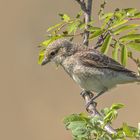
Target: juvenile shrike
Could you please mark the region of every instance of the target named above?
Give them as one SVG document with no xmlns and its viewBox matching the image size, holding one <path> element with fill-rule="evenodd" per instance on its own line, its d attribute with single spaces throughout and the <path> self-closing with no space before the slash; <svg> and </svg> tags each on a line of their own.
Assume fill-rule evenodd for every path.
<svg viewBox="0 0 140 140">
<path fill-rule="evenodd" d="M 93 100 L 108 90 L 109 90 L 116 86 L 116 85 L 130 83 L 136 82 L 140 82 L 140 77 L 134 72 L 125 68 L 122 65 L 111 58 L 90 47 L 86 47 L 83 45 L 76 44 L 72 42 L 65 39 L 58 39 L 49 45 L 46 49 L 44 59 L 42 62 L 42 66 L 49 62 L 54 62 L 58 65 L 62 66 L 64 69 L 74 81 L 80 85 L 80 87 L 86 91 L 92 91 L 98 94 L 92 99 Z"/>
</svg>

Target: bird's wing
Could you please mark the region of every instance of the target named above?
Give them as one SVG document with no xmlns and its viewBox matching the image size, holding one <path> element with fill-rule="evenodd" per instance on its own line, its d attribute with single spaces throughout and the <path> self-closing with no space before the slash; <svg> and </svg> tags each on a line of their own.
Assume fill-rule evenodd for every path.
<svg viewBox="0 0 140 140">
<path fill-rule="evenodd" d="M 134 72 L 130 70 L 127 69 L 119 63 L 114 60 L 111 58 L 103 54 L 102 54 L 96 50 L 94 49 L 87 49 L 89 50 L 85 50 L 80 52 L 76 54 L 78 56 L 80 63 L 87 67 L 91 67 L 102 68 L 111 69 L 117 71 L 125 72 L 129 72 L 134 74 Z"/>
</svg>

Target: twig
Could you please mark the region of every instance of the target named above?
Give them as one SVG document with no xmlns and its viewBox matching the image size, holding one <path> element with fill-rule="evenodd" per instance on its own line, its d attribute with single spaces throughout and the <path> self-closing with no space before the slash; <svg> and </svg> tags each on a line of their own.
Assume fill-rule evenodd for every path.
<svg viewBox="0 0 140 140">
<path fill-rule="evenodd" d="M 91 21 L 91 16 L 92 4 L 93 0 L 87 0 L 87 4 L 86 5 L 85 0 L 75 0 L 80 4 L 82 11 L 83 9 L 85 20 L 84 18 L 86 26 L 85 27 L 84 37 L 83 44 L 87 46 L 88 46 L 89 42 L 89 34 L 90 34 L 88 30 L 89 26 L 89 22 Z M 95 101 L 94 103 L 90 104 L 87 108 L 88 113 L 93 117 L 97 116 L 101 116 L 101 115 L 96 108 L 96 107 L 95 103 L 96 105 Z M 94 95 L 90 92 L 84 91 L 83 93 L 82 91 L 82 96 L 84 99 L 86 103 L 87 104 L 88 104 L 93 96 Z M 104 128 L 106 131 L 107 132 L 110 134 L 116 134 L 116 132 L 108 123 Z M 103 121 L 100 123 L 103 124 Z"/>
<path fill-rule="evenodd" d="M 88 24 L 91 20 L 91 16 L 92 10 L 91 12 L 92 8 L 92 1 L 94 0 L 87 0 L 87 8 L 85 9 L 87 9 L 85 13 L 84 11 L 85 21 L 85 25 L 86 23 L 85 27 L 85 31 L 83 43 L 84 45 L 88 46 L 89 42 L 88 38 L 89 40 L 89 30 L 88 32 L 89 25 Z"/>
<path fill-rule="evenodd" d="M 110 35 L 110 31 L 109 30 L 105 32 L 104 32 L 100 35 L 96 44 L 94 48 L 96 49 L 100 47 L 101 47 L 104 42 L 104 41 L 106 38 L 109 33 Z M 115 15 L 118 10 L 119 9 L 116 9 L 112 17 L 111 17 L 106 25 L 106 29 L 108 29 L 114 21 L 116 17 L 115 16 Z M 104 2 L 101 6 L 104 10 L 104 7 L 106 3 L 106 1 L 104 1 Z"/>
<path fill-rule="evenodd" d="M 88 23 L 91 21 L 91 17 L 92 3 L 93 0 L 87 0 L 87 4 L 86 5 L 85 0 L 75 0 L 80 4 L 82 11 L 83 9 L 85 20 L 84 18 L 85 22 L 85 30 L 83 42 L 84 45 L 88 46 L 89 42 L 88 40 L 89 38 L 89 33 L 88 29 L 89 27 Z"/>
<path fill-rule="evenodd" d="M 140 20 L 140 18 L 128 18 L 128 20 Z"/>
<path fill-rule="evenodd" d="M 97 116 L 101 116 L 102 118 L 102 116 L 98 111 L 96 108 L 96 104 L 97 105 L 94 101 L 93 104 L 90 104 L 87 111 L 88 111 L 89 114 L 93 117 Z M 89 102 L 93 96 L 93 94 L 91 92 L 83 91 L 82 94 L 81 94 L 84 99 L 86 104 L 89 103 Z M 104 128 L 106 132 L 108 132 L 110 134 L 116 134 L 116 131 L 108 124 L 106 124 Z M 103 124 L 103 121 L 99 122 L 102 124 Z"/>
<path fill-rule="evenodd" d="M 85 13 L 87 11 L 86 6 L 86 4 L 84 0 L 74 0 L 78 2 L 81 7 L 81 8 Z"/>
<path fill-rule="evenodd" d="M 66 37 L 72 37 L 77 36 L 81 36 L 85 33 L 82 32 L 80 33 L 74 34 L 70 34 L 63 36 Z"/>
<path fill-rule="evenodd" d="M 111 34 L 111 31 L 109 29 L 114 20 L 115 20 L 115 14 L 117 11 L 117 9 L 116 9 L 114 14 L 113 17 L 111 17 L 106 25 L 106 29 L 107 29 L 109 30 L 107 30 L 100 35 L 96 44 L 94 48 L 96 49 L 100 47 L 101 47 L 104 42 L 104 41 L 109 34 Z"/>
<path fill-rule="evenodd" d="M 105 15 L 104 14 L 105 5 L 107 4 L 107 0 L 103 0 L 105 1 L 101 4 L 100 9 L 98 13 L 99 17 L 101 15 Z"/>
</svg>

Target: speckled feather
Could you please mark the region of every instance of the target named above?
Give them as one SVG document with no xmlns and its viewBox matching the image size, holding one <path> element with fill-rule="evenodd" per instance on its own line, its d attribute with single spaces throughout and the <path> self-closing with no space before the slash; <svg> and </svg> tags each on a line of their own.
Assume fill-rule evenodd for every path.
<svg viewBox="0 0 140 140">
<path fill-rule="evenodd" d="M 111 58 L 90 47 L 86 47 L 82 45 L 78 44 L 76 44 L 65 39 L 59 39 L 54 42 L 47 47 L 46 51 L 46 55 L 45 57 L 50 60 L 48 61 L 54 61 L 56 64 L 60 64 L 75 82 L 79 84 L 81 88 L 87 90 L 97 92 L 97 93 L 108 90 L 114 87 L 119 84 L 124 84 L 133 82 L 137 82 L 140 80 L 136 73 L 123 67 L 122 65 Z M 55 56 L 51 57 L 50 58 L 50 53 L 52 50 L 56 52 Z"/>
</svg>

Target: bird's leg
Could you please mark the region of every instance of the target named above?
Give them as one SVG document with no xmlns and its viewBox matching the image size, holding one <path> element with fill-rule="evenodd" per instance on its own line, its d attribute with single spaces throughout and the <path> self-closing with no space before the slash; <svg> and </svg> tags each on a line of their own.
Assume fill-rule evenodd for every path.
<svg viewBox="0 0 140 140">
<path fill-rule="evenodd" d="M 95 96 L 94 95 L 86 105 L 86 108 L 88 108 L 90 104 L 97 103 L 93 101 L 100 96 L 108 90 L 106 89 L 100 92 Z"/>
<path fill-rule="evenodd" d="M 92 104 L 95 107 L 97 106 L 97 103 L 95 102 L 93 100 L 91 101 L 91 100 L 94 97 L 94 94 L 91 91 L 86 91 L 84 90 L 80 93 L 81 95 L 85 100 L 86 101 L 86 109 L 88 111 L 88 107 L 89 107 L 89 105 L 91 105 Z M 90 104 L 88 104 L 90 102 Z M 91 101 L 91 102 L 90 101 Z M 88 104 L 88 105 L 87 104 Z"/>
<path fill-rule="evenodd" d="M 84 99 L 87 94 L 90 96 L 91 99 L 93 97 L 93 93 L 89 91 L 83 90 L 80 94 Z"/>
</svg>

